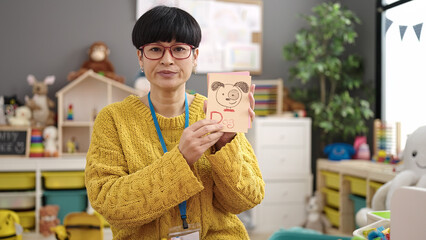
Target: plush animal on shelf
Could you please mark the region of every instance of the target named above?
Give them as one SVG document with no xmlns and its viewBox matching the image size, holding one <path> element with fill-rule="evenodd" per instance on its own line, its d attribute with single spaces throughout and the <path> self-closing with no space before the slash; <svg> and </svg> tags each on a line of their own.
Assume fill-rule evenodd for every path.
<svg viewBox="0 0 426 240">
<path fill-rule="evenodd" d="M 79 70 L 70 72 L 67 77 L 68 80 L 71 81 L 77 78 L 90 69 L 99 74 L 124 84 L 125 78 L 116 74 L 115 73 L 114 68 L 111 62 L 109 61 L 108 56 L 110 54 L 110 50 L 104 42 L 99 41 L 93 43 L 90 48 L 88 53 L 89 59 L 85 61 Z"/>
<path fill-rule="evenodd" d="M 55 103 L 47 96 L 48 90 L 48 85 L 52 85 L 55 81 L 55 76 L 47 76 L 42 82 L 37 80 L 33 75 L 28 75 L 27 80 L 29 85 L 33 86 L 33 97 L 31 98 L 25 96 L 26 105 L 32 110 L 32 127 L 43 127 L 55 124 L 54 112 L 50 109 L 55 107 Z"/>
<path fill-rule="evenodd" d="M 302 226 L 303 227 L 309 229 L 315 230 L 322 233 L 325 233 L 327 229 L 331 227 L 331 223 L 330 222 L 324 214 L 322 213 L 324 205 L 324 202 L 322 194 L 318 191 L 315 191 L 314 195 L 309 198 L 307 204 L 306 208 L 307 212 L 307 218 L 305 222 Z"/>
<path fill-rule="evenodd" d="M 40 226 L 40 231 L 44 236 L 48 236 L 52 234 L 51 228 L 55 227 L 59 225 L 60 221 L 58 218 L 59 206 L 57 205 L 47 205 L 40 208 L 40 221 L 39 228 Z"/>
<path fill-rule="evenodd" d="M 293 100 L 290 95 L 290 90 L 286 87 L 284 87 L 283 90 L 283 105 L 282 110 L 283 112 L 294 111 L 292 112 L 296 111 L 305 110 L 305 106 L 303 103 Z"/>
<path fill-rule="evenodd" d="M 13 126 L 30 126 L 31 124 L 31 118 L 32 114 L 30 108 L 26 106 L 19 106 L 21 107 L 17 107 L 15 111 L 15 116 L 9 117 L 8 120 L 9 124 Z"/>
<path fill-rule="evenodd" d="M 5 110 L 4 105 L 4 97 L 2 96 L 0 96 L 0 125 L 6 125 L 6 118 L 4 108 Z"/>
<path fill-rule="evenodd" d="M 408 136 L 402 156 L 403 166 L 404 170 L 400 172 L 390 181 L 379 188 L 372 198 L 372 209 L 366 208 L 361 209 L 356 215 L 356 221 L 359 226 L 365 226 L 367 223 L 367 212 L 372 211 L 390 210 L 392 196 L 396 189 L 405 186 L 415 186 L 423 188 L 426 188 L 426 126 L 422 126 L 415 130 L 412 134 Z"/>
<path fill-rule="evenodd" d="M 48 126 L 43 130 L 44 148 L 44 156 L 47 157 L 57 157 L 58 155 L 58 143 L 57 136 L 58 138 L 57 129 L 55 126 Z"/>
</svg>

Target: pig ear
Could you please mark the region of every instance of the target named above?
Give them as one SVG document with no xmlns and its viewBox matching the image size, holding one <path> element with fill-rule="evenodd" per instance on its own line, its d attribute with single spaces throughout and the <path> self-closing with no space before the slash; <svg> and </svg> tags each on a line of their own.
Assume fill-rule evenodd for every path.
<svg viewBox="0 0 426 240">
<path fill-rule="evenodd" d="M 29 84 L 30 85 L 34 85 L 34 84 L 36 81 L 35 77 L 32 75 L 28 75 L 27 77 L 27 81 Z"/>
<path fill-rule="evenodd" d="M 47 85 L 51 85 L 53 84 L 55 80 L 55 76 L 51 75 L 52 76 L 47 76 L 44 81 L 45 84 Z"/>
</svg>

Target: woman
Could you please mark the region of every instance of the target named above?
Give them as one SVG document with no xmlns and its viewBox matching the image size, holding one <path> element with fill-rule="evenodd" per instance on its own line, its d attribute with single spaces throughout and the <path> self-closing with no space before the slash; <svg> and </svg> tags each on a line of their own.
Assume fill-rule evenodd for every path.
<svg viewBox="0 0 426 240">
<path fill-rule="evenodd" d="M 243 133 L 221 133 L 222 125 L 212 120 L 205 119 L 205 97 L 198 94 L 189 96 L 185 91 L 185 86 L 197 62 L 198 48 L 201 38 L 201 30 L 195 19 L 185 11 L 177 8 L 160 6 L 152 9 L 140 17 L 133 29 L 133 43 L 137 50 L 139 63 L 151 85 L 151 93 L 141 98 L 131 95 L 121 102 L 111 104 L 103 109 L 98 115 L 95 122 L 90 147 L 87 155 L 86 184 L 89 198 L 93 208 L 104 216 L 111 226 L 115 239 L 157 239 L 167 238 L 180 231 L 197 232 L 199 239 L 248 239 L 248 235 L 243 225 L 235 214 L 249 209 L 260 203 L 264 196 L 264 183 L 252 148 Z M 249 97 L 252 103 L 248 114 L 254 119 L 253 104 L 253 85 Z"/>
</svg>

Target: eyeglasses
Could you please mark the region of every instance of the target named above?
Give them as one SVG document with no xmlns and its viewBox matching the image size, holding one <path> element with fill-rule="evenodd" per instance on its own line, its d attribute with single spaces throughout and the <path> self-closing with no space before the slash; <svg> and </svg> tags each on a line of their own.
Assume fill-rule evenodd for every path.
<svg viewBox="0 0 426 240">
<path fill-rule="evenodd" d="M 181 43 L 179 44 L 175 44 L 169 47 L 166 47 L 160 44 L 153 43 L 149 43 L 144 45 L 139 48 L 143 53 L 146 58 L 152 60 L 156 60 L 161 59 L 164 55 L 166 49 L 168 49 L 171 55 L 176 59 L 180 60 L 187 59 L 191 54 L 191 50 L 196 48 L 194 46 L 187 44 Z"/>
</svg>

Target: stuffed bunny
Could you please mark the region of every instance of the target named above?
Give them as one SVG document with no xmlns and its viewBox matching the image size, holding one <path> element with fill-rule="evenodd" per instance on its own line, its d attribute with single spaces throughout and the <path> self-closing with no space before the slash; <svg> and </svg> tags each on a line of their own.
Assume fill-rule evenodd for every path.
<svg viewBox="0 0 426 240">
<path fill-rule="evenodd" d="M 315 230 L 322 233 L 325 233 L 327 229 L 331 227 L 331 224 L 325 215 L 322 213 L 324 205 L 324 200 L 322 194 L 318 191 L 316 191 L 313 196 L 311 196 L 308 200 L 306 208 L 307 212 L 307 217 L 306 221 L 302 226 L 305 228 Z"/>
<path fill-rule="evenodd" d="M 33 86 L 33 97 L 30 99 L 27 95 L 25 98 L 27 106 L 31 109 L 33 114 L 32 125 L 34 127 L 43 127 L 55 124 L 54 116 L 54 112 L 49 109 L 54 107 L 55 103 L 50 99 L 49 99 L 47 95 L 48 91 L 48 85 L 53 84 L 55 80 L 55 76 L 47 76 L 42 83 L 38 81 L 33 75 L 28 75 L 27 80 L 29 85 Z"/>
<path fill-rule="evenodd" d="M 374 195 L 372 199 L 372 209 L 365 208 L 360 210 L 356 215 L 356 221 L 359 226 L 364 226 L 367 224 L 366 215 L 368 211 L 376 211 L 389 210 L 391 205 L 391 198 L 396 189 L 405 186 L 414 186 L 426 188 L 426 126 L 422 126 L 409 135 L 407 139 L 405 148 L 402 157 L 404 170 L 397 174 L 395 178 L 380 187 Z"/>
</svg>

